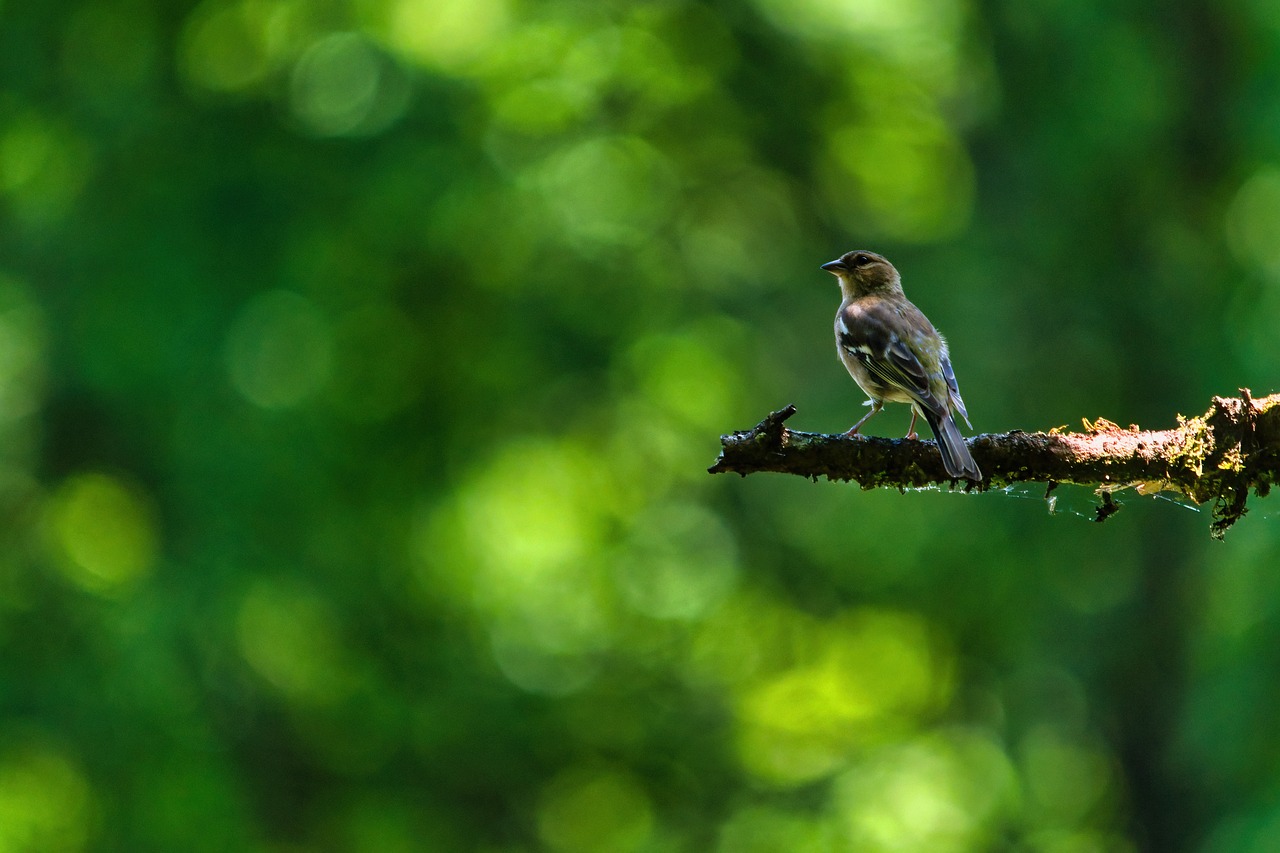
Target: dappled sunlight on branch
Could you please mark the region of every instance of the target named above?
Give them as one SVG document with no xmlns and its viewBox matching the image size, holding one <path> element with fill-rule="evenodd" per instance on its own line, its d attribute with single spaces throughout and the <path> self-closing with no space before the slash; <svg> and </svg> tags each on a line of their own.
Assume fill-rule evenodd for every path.
<svg viewBox="0 0 1280 853">
<path fill-rule="evenodd" d="M 1216 397 L 1206 414 L 1191 419 L 1178 415 L 1179 427 L 1162 431 L 1141 431 L 1136 425 L 1126 429 L 1103 419 L 1085 423 L 1086 432 L 1009 433 L 980 435 L 968 441 L 986 476 L 978 485 L 965 485 L 966 491 L 984 491 L 1022 482 L 1097 484 L 1103 502 L 1098 521 L 1116 511 L 1111 493 L 1130 487 L 1145 495 L 1174 490 L 1199 503 L 1215 501 L 1213 535 L 1218 538 L 1245 513 L 1249 489 L 1264 498 L 1280 475 L 1280 394 L 1255 401 L 1247 389 L 1241 389 L 1242 399 Z M 769 471 L 858 482 L 865 488 L 884 487 L 917 488 L 950 481 L 932 442 L 803 433 L 782 426 L 797 411 L 792 406 L 771 414 L 753 429 L 721 437 L 722 451 L 710 473 Z"/>
</svg>

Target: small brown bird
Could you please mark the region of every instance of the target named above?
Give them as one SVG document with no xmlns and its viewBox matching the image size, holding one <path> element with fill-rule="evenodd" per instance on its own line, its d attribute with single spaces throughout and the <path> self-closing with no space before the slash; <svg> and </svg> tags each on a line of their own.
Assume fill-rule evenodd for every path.
<svg viewBox="0 0 1280 853">
<path fill-rule="evenodd" d="M 887 402 L 909 403 L 913 411 L 907 439 L 916 439 L 915 425 L 917 415 L 926 419 L 938 442 L 944 468 L 951 477 L 981 481 L 982 475 L 953 419 L 957 412 L 968 422 L 967 414 L 949 358 L 947 344 L 923 313 L 905 297 L 898 272 L 887 259 L 870 251 L 855 250 L 820 267 L 838 277 L 843 298 L 834 322 L 838 355 L 853 378 L 870 399 L 871 411 L 849 430 L 847 435 L 857 435 L 861 426 Z"/>
</svg>

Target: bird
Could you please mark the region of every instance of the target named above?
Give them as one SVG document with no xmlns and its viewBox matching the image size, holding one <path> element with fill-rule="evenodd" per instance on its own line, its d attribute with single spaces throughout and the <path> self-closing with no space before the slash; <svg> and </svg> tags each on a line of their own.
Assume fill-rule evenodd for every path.
<svg viewBox="0 0 1280 853">
<path fill-rule="evenodd" d="M 820 267 L 837 277 L 843 297 L 835 318 L 835 333 L 838 355 L 855 382 L 868 396 L 871 410 L 844 434 L 855 437 L 864 423 L 888 402 L 908 403 L 913 411 L 907 439 L 916 439 L 915 423 L 918 415 L 928 423 L 938 443 L 943 465 L 949 477 L 980 482 L 983 476 L 953 418 L 958 413 L 972 429 L 950 360 L 947 343 L 927 318 L 905 295 L 898 270 L 884 257 L 868 250 L 853 250 Z"/>
</svg>

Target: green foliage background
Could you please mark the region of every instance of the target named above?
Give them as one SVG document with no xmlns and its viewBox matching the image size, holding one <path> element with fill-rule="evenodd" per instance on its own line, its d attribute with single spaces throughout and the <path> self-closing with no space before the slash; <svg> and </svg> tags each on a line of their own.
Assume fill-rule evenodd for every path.
<svg viewBox="0 0 1280 853">
<path fill-rule="evenodd" d="M 245 0 L 6 3 L 0 21 L 0 850 L 702 851 L 1273 850 L 1280 846 L 1278 695 L 1280 532 L 1266 500 L 1220 544 L 1209 542 L 1206 514 L 1139 498 L 1101 527 L 1014 497 L 879 493 L 776 477 L 710 478 L 717 437 L 791 401 L 798 429 L 842 431 L 864 410 L 831 349 L 836 285 L 817 265 L 857 246 L 884 252 L 903 270 L 908 292 L 946 333 L 977 430 L 1042 429 L 1098 416 L 1159 429 L 1240 386 L 1271 393 L 1280 367 L 1280 26 L 1265 0 L 1112 4 L 945 0 L 600 0 Z M 874 420 L 873 433 L 901 434 L 905 411 Z"/>
</svg>

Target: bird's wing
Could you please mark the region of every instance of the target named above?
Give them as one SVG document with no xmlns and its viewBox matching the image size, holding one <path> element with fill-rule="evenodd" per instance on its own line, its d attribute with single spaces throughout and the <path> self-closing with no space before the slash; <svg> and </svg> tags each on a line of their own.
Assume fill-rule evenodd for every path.
<svg viewBox="0 0 1280 853">
<path fill-rule="evenodd" d="M 897 307 L 883 300 L 872 303 L 851 303 L 843 309 L 839 335 L 840 346 L 863 365 L 880 383 L 903 390 L 926 409 L 942 415 L 947 412 L 947 405 L 933 394 L 930 374 L 919 358 L 896 330 L 910 328 Z"/>
<path fill-rule="evenodd" d="M 942 373 L 948 387 L 952 410 L 961 414 L 972 430 L 972 425 L 969 421 L 966 408 L 958 388 L 958 384 L 951 364 L 947 355 L 943 355 L 941 362 Z"/>
</svg>

